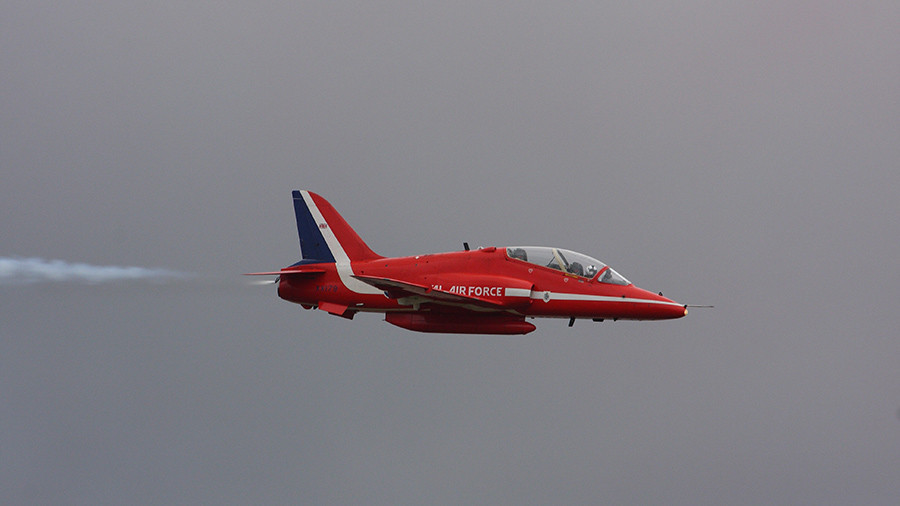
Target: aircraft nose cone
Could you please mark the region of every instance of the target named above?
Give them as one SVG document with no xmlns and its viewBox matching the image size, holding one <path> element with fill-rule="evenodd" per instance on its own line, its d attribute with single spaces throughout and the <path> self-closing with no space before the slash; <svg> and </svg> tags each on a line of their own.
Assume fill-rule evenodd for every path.
<svg viewBox="0 0 900 506">
<path fill-rule="evenodd" d="M 643 290 L 645 298 L 653 302 L 651 311 L 653 319 L 670 319 L 681 318 L 687 315 L 687 308 L 683 305 L 676 302 L 664 296 L 660 293 L 654 293 Z"/>
<path fill-rule="evenodd" d="M 688 312 L 686 306 L 678 303 L 673 300 L 658 294 L 657 296 L 661 301 L 665 303 L 666 312 L 669 318 L 680 318 L 686 316 Z"/>
<path fill-rule="evenodd" d="M 688 312 L 687 307 L 663 296 L 659 296 L 662 301 L 667 303 L 664 307 L 666 308 L 666 312 L 669 318 L 680 318 L 686 316 Z"/>
</svg>

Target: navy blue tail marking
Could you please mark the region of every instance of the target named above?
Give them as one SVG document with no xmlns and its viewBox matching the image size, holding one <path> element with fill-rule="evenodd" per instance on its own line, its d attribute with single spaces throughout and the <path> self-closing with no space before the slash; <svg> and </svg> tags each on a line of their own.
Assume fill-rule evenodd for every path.
<svg viewBox="0 0 900 506">
<path fill-rule="evenodd" d="M 293 200 L 295 211 L 302 258 L 305 260 L 315 260 L 319 262 L 336 262 L 328 246 L 300 191 L 293 190 Z"/>
</svg>

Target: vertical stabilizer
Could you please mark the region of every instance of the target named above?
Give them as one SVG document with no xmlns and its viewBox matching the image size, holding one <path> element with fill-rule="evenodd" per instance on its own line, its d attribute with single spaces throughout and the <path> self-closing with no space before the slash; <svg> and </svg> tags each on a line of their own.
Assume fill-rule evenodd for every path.
<svg viewBox="0 0 900 506">
<path fill-rule="evenodd" d="M 316 260 L 322 262 L 334 262 L 343 263 L 354 261 L 382 258 L 372 251 L 351 227 L 347 223 L 328 201 L 316 194 L 305 190 L 293 190 L 293 198 L 302 258 L 306 260 Z"/>
</svg>

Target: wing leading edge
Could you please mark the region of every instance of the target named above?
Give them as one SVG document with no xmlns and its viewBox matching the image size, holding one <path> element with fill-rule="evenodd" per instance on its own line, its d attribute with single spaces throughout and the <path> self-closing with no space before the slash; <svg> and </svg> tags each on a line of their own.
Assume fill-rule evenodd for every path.
<svg viewBox="0 0 900 506">
<path fill-rule="evenodd" d="M 404 297 L 421 297 L 432 303 L 457 306 L 462 305 L 473 305 L 485 309 L 498 311 L 509 309 L 504 305 L 493 301 L 478 297 L 459 294 L 428 286 L 411 283 L 390 278 L 355 275 L 353 277 L 384 291 L 388 297 L 396 299 Z"/>
</svg>

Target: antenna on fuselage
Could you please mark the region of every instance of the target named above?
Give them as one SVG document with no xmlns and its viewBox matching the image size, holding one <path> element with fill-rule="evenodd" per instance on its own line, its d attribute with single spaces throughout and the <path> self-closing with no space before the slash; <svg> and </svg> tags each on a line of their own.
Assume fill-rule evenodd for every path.
<svg viewBox="0 0 900 506">
<path fill-rule="evenodd" d="M 470 248 L 468 242 L 463 242 L 464 250 L 466 251 L 470 251 Z"/>
</svg>

